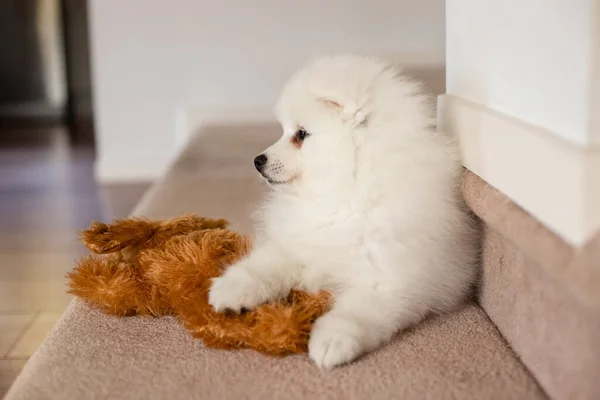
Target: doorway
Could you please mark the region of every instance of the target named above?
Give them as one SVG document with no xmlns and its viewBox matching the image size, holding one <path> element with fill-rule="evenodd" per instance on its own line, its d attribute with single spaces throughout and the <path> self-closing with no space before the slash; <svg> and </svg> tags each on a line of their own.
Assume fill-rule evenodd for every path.
<svg viewBox="0 0 600 400">
<path fill-rule="evenodd" d="M 3 126 L 62 125 L 68 128 L 70 140 L 75 144 L 94 145 L 92 90 L 89 44 L 88 0 L 7 0 L 0 2 L 0 122 Z"/>
</svg>

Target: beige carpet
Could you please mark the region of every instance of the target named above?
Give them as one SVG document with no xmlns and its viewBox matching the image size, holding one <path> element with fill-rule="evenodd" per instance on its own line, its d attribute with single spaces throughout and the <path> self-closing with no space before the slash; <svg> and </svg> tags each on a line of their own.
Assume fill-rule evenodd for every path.
<svg viewBox="0 0 600 400">
<path fill-rule="evenodd" d="M 536 384 L 525 371 L 480 308 L 473 305 L 453 315 L 428 321 L 416 329 L 403 334 L 386 347 L 349 366 L 323 374 L 304 356 L 274 359 L 248 351 L 228 352 L 205 349 L 199 341 L 190 338 L 177 322 L 169 318 L 154 320 L 137 318 L 121 319 L 108 317 L 80 303 L 74 303 L 55 327 L 43 345 L 31 359 L 6 399 L 78 399 L 91 398 L 114 399 L 166 399 L 170 398 L 221 399 L 385 399 L 389 398 L 410 399 L 544 399 Z"/>
<path fill-rule="evenodd" d="M 321 372 L 304 356 L 274 359 L 249 351 L 228 352 L 205 349 L 200 341 L 190 338 L 174 319 L 169 318 L 153 319 L 108 317 L 75 300 L 31 359 L 7 395 L 7 399 L 76 399 L 87 398 L 110 399 L 162 399 L 175 398 L 198 399 L 448 399 L 544 399 L 545 395 L 480 307 L 472 303 L 454 314 L 428 320 L 416 328 L 401 334 L 390 344 L 348 366 L 329 372 Z M 193 141 L 165 178 L 146 195 L 135 213 L 151 217 L 167 217 L 191 211 L 204 215 L 230 218 L 236 229 L 249 231 L 252 207 L 263 193 L 264 186 L 255 178 L 251 161 L 279 133 L 271 127 L 233 128 L 211 129 Z"/>
<path fill-rule="evenodd" d="M 467 173 L 464 180 L 463 191 L 470 207 L 487 224 L 483 233 L 483 270 L 479 301 L 486 312 L 550 396 L 555 399 L 600 399 L 600 304 L 600 233 L 581 249 L 574 249 L 503 195 L 473 174 Z"/>
</svg>

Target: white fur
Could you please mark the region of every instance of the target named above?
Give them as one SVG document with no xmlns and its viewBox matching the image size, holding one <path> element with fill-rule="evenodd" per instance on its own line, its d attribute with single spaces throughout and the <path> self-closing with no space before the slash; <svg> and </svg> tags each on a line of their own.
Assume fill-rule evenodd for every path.
<svg viewBox="0 0 600 400">
<path fill-rule="evenodd" d="M 435 131 L 431 104 L 418 84 L 384 63 L 370 58 L 343 55 L 317 58 L 292 77 L 283 90 L 276 111 L 284 131 L 280 140 L 265 151 L 268 161 L 262 175 L 276 183 L 260 214 L 261 229 L 252 253 L 214 281 L 208 300 L 217 311 L 251 309 L 264 302 L 286 295 L 291 288 L 298 287 L 313 291 L 327 288 L 335 294 L 332 310 L 315 322 L 309 343 L 309 355 L 319 367 L 330 368 L 351 361 L 385 343 L 397 332 L 420 321 L 428 314 L 449 311 L 464 300 L 475 279 L 477 253 L 474 228 L 461 200 L 457 184 L 461 167 L 456 144 L 448 137 Z M 291 143 L 291 139 L 300 126 L 311 134 L 299 149 Z"/>
</svg>

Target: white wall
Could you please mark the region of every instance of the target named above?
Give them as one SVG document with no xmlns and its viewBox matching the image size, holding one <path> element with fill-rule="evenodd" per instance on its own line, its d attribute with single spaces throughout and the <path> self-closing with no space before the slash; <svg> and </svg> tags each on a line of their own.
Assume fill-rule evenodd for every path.
<svg viewBox="0 0 600 400">
<path fill-rule="evenodd" d="M 596 79 L 600 79 L 597 70 L 600 64 L 594 64 L 594 51 L 598 52 L 598 8 L 595 0 L 447 0 L 447 91 L 451 94 L 516 117 L 524 121 L 548 130 L 561 137 L 577 144 L 586 146 L 590 144 L 594 135 L 590 127 L 593 116 L 599 113 L 590 106 L 591 84 L 595 69 Z"/>
<path fill-rule="evenodd" d="M 92 65 L 99 160 L 98 177 L 103 180 L 153 177 L 161 172 L 178 147 L 177 127 L 188 110 L 213 110 L 221 115 L 248 114 L 251 110 L 270 111 L 282 83 L 302 62 L 315 53 L 337 51 L 350 51 L 389 55 L 409 64 L 443 67 L 445 54 L 444 31 L 444 0 L 362 0 L 255 0 L 251 1 L 169 0 L 91 0 L 90 11 Z"/>
<path fill-rule="evenodd" d="M 0 3 L 0 116 L 23 118 L 52 117 L 61 117 L 67 98 L 67 90 L 65 81 L 60 6 L 59 0 L 41 0 L 33 2 L 4 1 Z"/>
<path fill-rule="evenodd" d="M 447 93 L 438 98 L 439 126 L 456 134 L 460 139 L 463 162 L 466 167 L 503 193 L 559 236 L 575 246 L 583 246 L 600 228 L 600 103 L 600 2 L 596 0 L 446 0 L 446 49 Z"/>
</svg>

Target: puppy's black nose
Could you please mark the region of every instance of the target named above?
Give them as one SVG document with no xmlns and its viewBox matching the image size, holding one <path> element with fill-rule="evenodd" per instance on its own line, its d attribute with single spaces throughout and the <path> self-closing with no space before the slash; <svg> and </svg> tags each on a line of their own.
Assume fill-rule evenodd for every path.
<svg viewBox="0 0 600 400">
<path fill-rule="evenodd" d="M 267 162 L 267 156 L 263 154 L 261 154 L 254 159 L 254 164 L 257 170 L 260 172 Z"/>
</svg>

